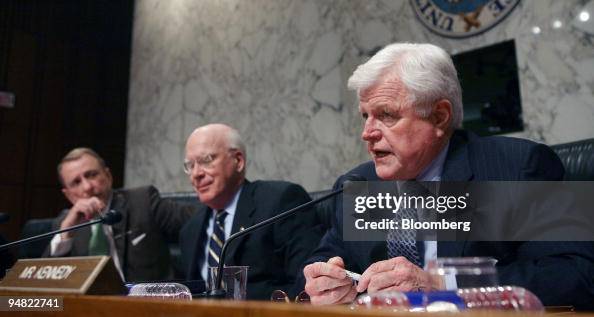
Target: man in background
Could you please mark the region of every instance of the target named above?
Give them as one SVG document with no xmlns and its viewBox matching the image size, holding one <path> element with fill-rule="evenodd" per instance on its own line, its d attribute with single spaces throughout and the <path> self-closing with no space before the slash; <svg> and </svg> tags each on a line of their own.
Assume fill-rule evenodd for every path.
<svg viewBox="0 0 594 317">
<path fill-rule="evenodd" d="M 184 168 L 200 200 L 204 204 L 181 231 L 180 238 L 180 246 L 184 265 L 187 269 L 187 279 L 207 279 L 208 267 L 216 267 L 219 263 L 222 246 L 230 235 L 299 205 L 309 201 L 310 197 L 302 187 L 292 183 L 280 181 L 248 181 L 245 177 L 247 160 L 245 146 L 238 131 L 226 125 L 220 124 L 210 124 L 198 128 L 192 132 L 187 141 Z M 230 246 L 224 263 L 228 266 L 236 265 L 249 266 L 247 285 L 247 299 L 269 300 L 273 290 L 282 290 L 293 296 L 302 289 L 295 289 L 294 283 L 303 266 L 304 261 L 319 242 L 321 231 L 315 224 L 315 215 L 309 211 L 304 211 L 270 226 L 259 229 L 233 242 Z"/>
<path fill-rule="evenodd" d="M 103 159 L 94 150 L 87 148 L 75 148 L 62 159 L 57 168 L 58 176 L 63 187 L 62 192 L 72 204 L 71 208 L 63 211 L 54 223 L 54 227 L 62 229 L 82 223 L 98 217 L 109 210 L 119 211 L 122 215 L 122 221 L 112 225 L 97 224 L 80 229 L 55 235 L 50 244 L 48 253 L 52 256 L 69 256 L 110 255 L 123 280 L 128 282 L 151 281 L 172 278 L 169 249 L 166 242 L 176 242 L 180 230 L 194 212 L 191 206 L 182 207 L 169 200 L 161 199 L 158 191 L 151 186 L 129 189 L 112 190 L 112 176 Z"/>
</svg>

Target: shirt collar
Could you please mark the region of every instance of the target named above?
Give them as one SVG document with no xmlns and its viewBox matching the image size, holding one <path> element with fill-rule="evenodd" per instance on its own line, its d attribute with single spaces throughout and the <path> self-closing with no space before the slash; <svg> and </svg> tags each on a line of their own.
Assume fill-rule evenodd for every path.
<svg viewBox="0 0 594 317">
<path fill-rule="evenodd" d="M 240 195 L 243 189 L 243 184 L 235 194 L 233 198 L 230 202 L 224 209 L 227 212 L 228 216 L 233 217 L 236 211 L 239 198 Z"/>
<path fill-rule="evenodd" d="M 108 212 L 111 208 L 111 206 L 113 198 L 113 191 L 111 191 L 106 202 L 105 207 L 102 212 L 103 213 L 104 213 Z"/>
<path fill-rule="evenodd" d="M 449 146 L 449 140 L 447 143 L 438 155 L 419 175 L 416 179 L 418 181 L 440 181 L 443 169 Z"/>
</svg>

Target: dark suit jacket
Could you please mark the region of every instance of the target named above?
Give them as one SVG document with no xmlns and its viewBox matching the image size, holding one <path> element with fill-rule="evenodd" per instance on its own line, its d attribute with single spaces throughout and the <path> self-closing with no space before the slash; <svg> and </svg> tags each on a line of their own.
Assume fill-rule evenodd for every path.
<svg viewBox="0 0 594 317">
<path fill-rule="evenodd" d="M 594 308 L 594 244 L 589 242 L 459 242 L 439 241 L 438 246 L 438 257 L 480 256 L 490 256 L 498 259 L 497 265 L 499 273 L 500 284 L 522 286 L 532 291 L 547 305 L 573 305 L 579 308 Z M 564 169 L 561 162 L 551 149 L 544 145 L 520 139 L 501 137 L 491 137 L 481 138 L 463 131 L 456 131 L 451 139 L 442 175 L 442 181 L 499 181 L 562 180 Z M 347 269 L 357 272 L 363 272 L 370 264 L 387 258 L 386 242 L 342 242 L 342 197 L 337 197 L 334 202 L 336 206 L 336 224 L 327 232 L 318 248 L 307 262 L 325 261 L 333 256 L 340 256 L 345 260 Z M 365 177 L 370 181 L 380 180 L 376 174 L 373 162 L 367 162 L 357 167 L 346 174 L 358 174 Z M 345 176 L 341 176 L 335 186 L 340 186 Z"/>
<path fill-rule="evenodd" d="M 170 255 L 167 243 L 177 241 L 179 232 L 184 224 L 189 220 L 195 209 L 189 206 L 179 206 L 169 199 L 161 199 L 159 193 L 156 188 L 151 186 L 131 189 L 114 190 L 113 196 L 110 208 L 122 212 L 122 220 L 112 226 L 114 240 L 126 282 L 152 281 L 172 278 L 172 270 L 170 264 Z M 90 226 L 75 231 L 73 238 L 73 246 L 69 256 L 88 256 L 88 245 L 91 233 Z M 64 210 L 54 222 L 54 227 L 57 229 L 69 210 Z M 136 238 L 139 240 L 134 246 L 132 242 Z M 143 234 L 145 238 L 140 238 Z"/>
<path fill-rule="evenodd" d="M 322 234 L 321 229 L 315 225 L 315 216 L 310 209 L 290 217 L 276 224 L 259 229 L 233 242 L 229 247 L 225 262 L 226 266 L 241 265 L 249 266 L 247 285 L 247 299 L 269 300 L 273 291 L 279 289 L 294 295 L 298 290 L 293 290 L 296 277 L 302 269 L 304 262 L 318 244 Z M 232 234 L 310 200 L 309 196 L 301 186 L 287 182 L 275 181 L 259 181 L 251 182 L 245 181 L 239 198 L 232 228 Z M 212 209 L 202 206 L 180 233 L 180 246 L 183 264 L 187 271 L 187 279 L 201 279 L 200 271 L 204 261 L 204 252 L 208 238 L 206 232 L 208 222 L 212 216 Z"/>
</svg>

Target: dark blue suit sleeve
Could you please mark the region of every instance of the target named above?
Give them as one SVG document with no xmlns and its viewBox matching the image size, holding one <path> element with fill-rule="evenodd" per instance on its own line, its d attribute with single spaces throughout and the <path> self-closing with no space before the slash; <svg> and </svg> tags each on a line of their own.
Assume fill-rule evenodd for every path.
<svg viewBox="0 0 594 317">
<path fill-rule="evenodd" d="M 317 262 L 327 262 L 331 257 L 339 256 L 345 259 L 346 254 L 345 253 L 342 236 L 342 194 L 333 197 L 334 215 L 332 225 L 326 232 L 322 238 L 318 248 L 314 251 L 312 255 L 305 263 L 309 264 Z M 344 176 L 342 176 L 334 183 L 333 190 L 341 188 L 344 181 Z"/>
<path fill-rule="evenodd" d="M 339 256 L 346 260 L 346 253 L 344 249 L 341 230 L 342 226 L 342 194 L 333 197 L 332 202 L 334 215 L 331 227 L 326 231 L 321 240 L 318 247 L 314 250 L 312 254 L 305 262 L 303 266 L 317 262 L 327 262 L 331 257 Z M 303 270 L 302 269 L 297 277 L 295 288 L 297 290 L 303 290 L 305 283 L 305 278 L 303 274 Z M 335 183 L 332 190 L 335 190 L 341 187 L 344 180 L 344 176 L 341 176 Z"/>
<path fill-rule="evenodd" d="M 522 286 L 534 292 L 542 301 L 546 305 L 572 305 L 579 309 L 594 309 L 594 242 L 521 242 L 515 249 L 514 260 L 500 265 L 498 267 L 501 284 L 509 284 Z M 547 146 L 540 144 L 532 147 L 523 163 L 518 180 L 559 181 L 563 179 L 564 171 L 563 165 L 555 153 Z"/>
</svg>

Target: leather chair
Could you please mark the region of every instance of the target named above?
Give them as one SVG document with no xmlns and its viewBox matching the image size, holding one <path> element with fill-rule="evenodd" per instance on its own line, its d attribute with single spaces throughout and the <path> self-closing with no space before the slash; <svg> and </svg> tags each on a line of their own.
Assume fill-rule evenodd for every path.
<svg viewBox="0 0 594 317">
<path fill-rule="evenodd" d="M 594 138 L 550 146 L 557 154 L 561 160 L 565 168 L 565 173 L 564 180 L 571 181 L 587 181 L 594 180 Z"/>
<path fill-rule="evenodd" d="M 174 274 L 174 279 L 181 279 L 185 278 L 184 270 L 181 259 L 181 252 L 178 243 L 169 241 L 168 243 L 171 257 L 171 264 Z M 197 197 L 195 192 L 173 192 L 169 193 L 161 193 L 161 197 L 167 199 L 171 199 L 182 205 L 194 205 L 201 204 Z"/>
<path fill-rule="evenodd" d="M 21 233 L 20 239 L 24 239 L 27 238 L 52 231 L 52 226 L 53 218 L 41 218 L 39 219 L 32 219 L 27 221 L 23 227 Z M 50 237 L 19 246 L 18 251 L 18 258 L 40 258 L 46 248 L 49 244 L 52 238 Z"/>
</svg>

